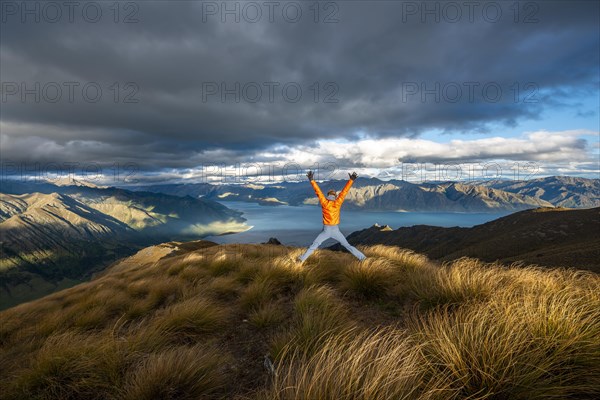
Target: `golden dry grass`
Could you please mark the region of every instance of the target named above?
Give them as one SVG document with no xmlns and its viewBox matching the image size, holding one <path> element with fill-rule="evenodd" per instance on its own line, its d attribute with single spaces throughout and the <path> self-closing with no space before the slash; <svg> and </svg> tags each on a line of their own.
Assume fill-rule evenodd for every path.
<svg viewBox="0 0 600 400">
<path fill-rule="evenodd" d="M 189 347 L 175 347 L 151 354 L 142 359 L 127 372 L 123 388 L 122 399 L 127 400 L 191 400 L 213 396 L 219 396 L 227 384 L 227 376 L 222 365 L 231 361 L 229 355 L 218 349 L 200 345 Z"/>
<path fill-rule="evenodd" d="M 165 336 L 177 340 L 188 342 L 193 342 L 206 333 L 218 330 L 226 324 L 229 310 L 202 298 L 197 297 L 180 302 L 170 307 L 158 312 L 150 324 L 149 328 L 161 332 Z"/>
<path fill-rule="evenodd" d="M 281 303 L 275 302 L 270 302 L 262 305 L 259 308 L 252 310 L 248 316 L 248 321 L 253 325 L 258 328 L 268 328 L 277 326 L 285 320 L 285 312 Z"/>
<path fill-rule="evenodd" d="M 354 328 L 350 328 L 328 337 L 324 340 L 319 351 L 315 353 L 297 348 L 291 351 L 288 346 L 281 357 L 287 362 L 278 369 L 276 378 L 271 390 L 263 394 L 264 398 L 273 399 L 382 399 L 408 399 L 415 398 L 418 387 L 413 383 L 420 379 L 419 358 L 413 347 L 418 344 L 412 342 L 398 329 L 384 328 L 371 332 Z"/>
<path fill-rule="evenodd" d="M 400 276 L 394 273 L 394 266 L 388 259 L 381 257 L 372 257 L 360 262 L 354 261 L 346 268 L 341 286 L 353 293 L 364 298 L 374 298 L 386 295 L 389 289 Z"/>
<path fill-rule="evenodd" d="M 78 398 L 101 399 L 107 396 L 116 396 L 121 386 L 128 360 L 126 345 L 105 335 L 87 334 L 85 335 L 73 332 L 54 335 L 44 342 L 32 358 L 28 360 L 28 364 L 25 368 L 21 367 L 19 373 L 12 376 L 3 386 L 2 397 L 17 399 L 65 399 Z"/>
<path fill-rule="evenodd" d="M 301 266 L 293 261 L 303 250 L 281 246 L 231 245 L 195 250 L 168 257 L 152 265 L 120 267 L 86 283 L 0 313 L 0 399 L 188 399 L 207 398 L 272 399 L 413 399 L 417 400 L 478 399 L 594 399 L 600 397 L 600 277 L 591 273 L 562 269 L 544 269 L 533 266 L 492 264 L 465 258 L 440 266 L 413 252 L 385 245 L 360 248 L 370 259 L 359 264 L 349 254 L 320 250 Z M 266 354 L 276 363 L 274 376 L 262 366 Z"/>
</svg>

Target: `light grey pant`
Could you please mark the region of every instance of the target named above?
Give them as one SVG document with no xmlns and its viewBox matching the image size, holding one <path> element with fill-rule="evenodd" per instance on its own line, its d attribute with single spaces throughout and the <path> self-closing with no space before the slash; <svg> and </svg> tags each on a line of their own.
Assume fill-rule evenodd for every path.
<svg viewBox="0 0 600 400">
<path fill-rule="evenodd" d="M 298 258 L 303 262 L 307 258 L 318 248 L 321 243 L 330 238 L 332 238 L 336 240 L 350 252 L 361 261 L 367 257 L 364 254 L 354 247 L 350 245 L 344 236 L 340 231 L 338 225 L 323 225 L 323 229 L 303 255 Z"/>
</svg>

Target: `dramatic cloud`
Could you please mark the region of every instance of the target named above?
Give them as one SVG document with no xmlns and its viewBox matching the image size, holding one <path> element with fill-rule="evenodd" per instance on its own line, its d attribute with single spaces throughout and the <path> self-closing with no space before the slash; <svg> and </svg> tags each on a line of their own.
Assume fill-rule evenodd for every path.
<svg viewBox="0 0 600 400">
<path fill-rule="evenodd" d="M 304 178 L 305 170 L 312 169 L 329 178 L 345 178 L 347 171 L 356 170 L 363 176 L 371 176 L 386 179 L 405 179 L 408 173 L 446 174 L 448 178 L 469 179 L 492 177 L 514 177 L 515 173 L 523 175 L 577 175 L 596 177 L 600 172 L 593 148 L 587 138 L 598 136 L 600 132 L 579 130 L 557 132 L 539 131 L 526 133 L 519 137 L 508 138 L 499 136 L 468 140 L 451 140 L 444 143 L 416 138 L 359 139 L 352 141 L 324 139 L 309 145 L 275 146 L 270 149 L 252 152 L 226 149 L 209 150 L 191 154 L 187 160 L 169 160 L 179 166 L 174 168 L 151 169 L 132 161 L 136 159 L 133 148 L 128 149 L 129 154 L 122 153 L 113 155 L 114 164 L 108 165 L 96 161 L 104 149 L 102 145 L 95 146 L 69 142 L 62 146 L 42 141 L 38 138 L 6 139 L 0 144 L 31 154 L 30 163 L 5 163 L 5 174 L 35 176 L 40 179 L 76 178 L 108 185 L 122 185 L 167 182 L 171 183 L 190 182 L 235 183 L 292 181 Z M 62 154 L 71 152 L 80 154 L 76 161 L 64 162 L 52 161 Z M 164 155 L 156 150 L 154 157 L 159 160 Z"/>
<path fill-rule="evenodd" d="M 587 141 L 579 136 L 595 134 L 591 132 L 579 131 L 549 132 L 530 132 L 519 138 L 492 137 L 474 140 L 452 140 L 447 143 L 439 143 L 431 140 L 413 139 L 369 139 L 350 142 L 319 141 L 316 147 L 310 148 L 302 146 L 290 150 L 287 155 L 290 160 L 300 160 L 305 164 L 330 161 L 354 167 L 389 168 L 401 162 L 409 163 L 426 162 L 477 162 L 498 159 L 532 161 L 555 161 L 564 162 L 576 159 L 586 159 L 588 148 Z"/>
<path fill-rule="evenodd" d="M 209 163 L 264 162 L 293 158 L 299 162 L 332 158 L 347 165 L 367 168 L 388 167 L 403 159 L 453 160 L 498 158 L 548 161 L 585 159 L 586 142 L 573 133 L 562 137 L 549 133 L 530 134 L 516 139 L 502 137 L 502 127 L 514 127 L 524 120 L 540 119 L 544 111 L 574 106 L 573 115 L 597 115 L 597 110 L 578 104 L 576 99 L 598 91 L 598 2 L 526 2 L 516 12 L 512 2 L 480 2 L 469 7 L 460 2 L 394 2 L 388 1 L 284 2 L 194 2 L 138 1 L 118 4 L 118 15 L 108 2 L 82 3 L 74 9 L 72 23 L 66 6 L 60 2 L 61 18 L 43 2 L 30 2 L 28 13 L 23 2 L 3 2 L 0 46 L 2 93 L 1 134 L 2 158 L 14 162 L 93 162 L 105 165 L 133 162 L 143 171 L 181 171 Z M 417 139 L 429 129 L 450 133 L 481 133 L 481 140 L 436 142 Z M 94 23 L 96 7 L 103 15 Z"/>
</svg>

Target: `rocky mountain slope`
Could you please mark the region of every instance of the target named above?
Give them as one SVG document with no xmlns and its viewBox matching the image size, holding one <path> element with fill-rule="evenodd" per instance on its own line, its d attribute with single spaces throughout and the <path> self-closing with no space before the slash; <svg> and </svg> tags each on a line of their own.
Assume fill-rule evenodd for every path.
<svg viewBox="0 0 600 400">
<path fill-rule="evenodd" d="M 546 200 L 519 193 L 513 193 L 490 187 L 462 183 L 418 184 L 398 180 L 384 181 L 374 178 L 358 178 L 347 197 L 344 207 L 365 210 L 452 212 L 488 212 L 513 211 L 553 205 Z M 225 184 L 221 185 L 201 183 L 197 184 L 175 184 L 134 187 L 131 189 L 205 198 L 220 201 L 232 200 L 254 202 L 266 205 L 276 205 L 283 204 L 296 205 L 317 203 L 313 190 L 307 182 L 284 182 L 270 185 L 246 184 Z M 346 181 L 335 180 L 318 183 L 324 191 L 330 188 L 341 191 Z"/>
<path fill-rule="evenodd" d="M 538 198 L 549 202 L 555 206 L 559 207 L 576 208 L 587 208 L 600 206 L 600 179 L 589 179 L 577 177 L 559 176 L 552 176 L 550 177 L 541 178 L 524 181 L 503 181 L 477 182 L 476 185 L 482 185 L 507 192 Z"/>
<path fill-rule="evenodd" d="M 85 277 L 109 263 L 146 245 L 176 239 L 195 239 L 209 235 L 247 230 L 240 213 L 210 200 L 142 192 L 133 192 L 121 189 L 91 187 L 80 185 L 65 186 L 20 184 L 19 182 L 3 185 L 0 195 L 0 299 L 4 303 L 16 301 L 29 293 L 35 295 L 38 289 L 48 291 L 66 279 L 77 280 Z M 39 188 L 38 192 L 24 193 L 17 192 Z"/>
</svg>

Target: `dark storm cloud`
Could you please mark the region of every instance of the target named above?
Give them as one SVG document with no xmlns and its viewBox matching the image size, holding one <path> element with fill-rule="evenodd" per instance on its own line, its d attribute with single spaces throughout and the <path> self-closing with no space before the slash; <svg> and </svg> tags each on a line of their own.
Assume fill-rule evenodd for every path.
<svg viewBox="0 0 600 400">
<path fill-rule="evenodd" d="M 450 22 L 456 15 L 441 2 L 427 2 L 433 14 L 420 15 L 425 2 L 333 1 L 338 9 L 320 7 L 319 23 L 314 23 L 313 2 L 297 2 L 303 13 L 298 23 L 287 21 L 282 15 L 283 1 L 275 10 L 273 23 L 269 21 L 268 8 L 258 1 L 263 14 L 256 24 L 248 21 L 254 14 L 242 15 L 236 24 L 231 14 L 223 24 L 220 13 L 208 15 L 205 11 L 224 2 L 135 2 L 135 9 L 121 6 L 117 24 L 109 4 L 99 2 L 103 13 L 99 23 L 86 22 L 78 6 L 72 24 L 64 14 L 60 23 L 34 22 L 30 14 L 23 24 L 20 12 L 3 6 L 0 62 L 2 83 L 24 83 L 28 89 L 54 82 L 63 89 L 61 100 L 51 103 L 52 88 L 36 102 L 33 95 L 7 94 L 15 86 L 3 86 L 2 114 L 3 156 L 17 161 L 88 160 L 110 162 L 132 160 L 149 169 L 186 167 L 205 162 L 251 161 L 255 152 L 277 145 L 309 144 L 314 139 L 372 137 L 415 137 L 427 129 L 488 132 L 491 124 L 515 125 L 519 120 L 537 118 L 542 110 L 571 102 L 574 96 L 598 89 L 598 1 L 530 2 L 515 15 L 510 2 L 496 2 L 484 12 L 485 2 L 476 2 L 471 16 L 465 2 L 457 2 L 463 16 L 456 23 Z M 263 92 L 256 104 L 243 97 L 237 104 L 229 94 L 222 103 L 219 94 L 206 96 L 206 90 L 223 83 L 229 88 L 250 83 L 248 97 L 254 97 L 254 82 Z M 295 82 L 304 93 L 297 103 L 281 94 L 283 84 Z M 102 99 L 93 103 L 82 94 L 82 88 L 92 82 L 102 90 Z M 439 84 L 437 95 L 428 93 L 422 102 L 421 84 L 432 90 Z M 73 102 L 66 98 L 68 82 L 75 82 Z M 273 102 L 269 102 L 269 82 L 277 82 Z M 246 2 L 226 2 L 226 7 L 246 7 Z M 338 23 L 321 22 L 332 11 Z M 314 103 L 314 82 L 319 88 L 319 101 Z M 122 23 L 128 14 L 139 22 Z M 322 102 L 329 93 L 337 102 Z M 498 7 L 503 15 L 495 18 Z M 515 84 L 520 90 L 515 99 Z M 496 89 L 503 90 L 498 99 Z"/>
</svg>

